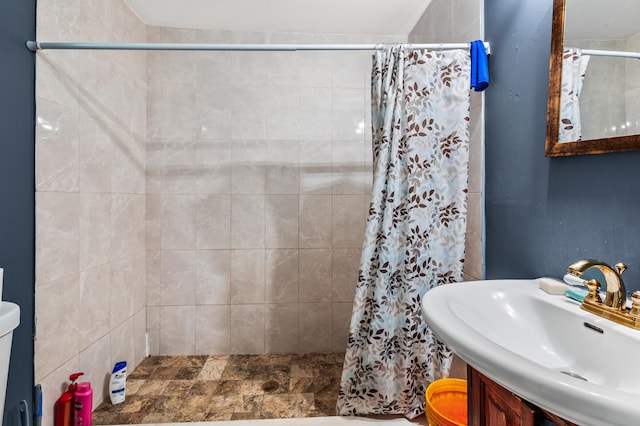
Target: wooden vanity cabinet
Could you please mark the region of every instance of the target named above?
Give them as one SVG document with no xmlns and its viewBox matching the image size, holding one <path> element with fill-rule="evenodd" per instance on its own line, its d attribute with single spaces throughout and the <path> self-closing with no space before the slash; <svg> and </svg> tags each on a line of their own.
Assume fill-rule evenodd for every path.
<svg viewBox="0 0 640 426">
<path fill-rule="evenodd" d="M 471 367 L 467 365 L 468 397 L 468 426 L 578 426 L 540 408 L 526 401 L 494 382 Z"/>
</svg>

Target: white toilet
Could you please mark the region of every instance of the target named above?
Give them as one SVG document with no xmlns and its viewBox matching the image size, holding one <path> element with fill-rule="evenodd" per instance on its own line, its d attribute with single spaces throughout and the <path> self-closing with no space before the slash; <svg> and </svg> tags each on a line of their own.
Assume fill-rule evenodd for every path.
<svg viewBox="0 0 640 426">
<path fill-rule="evenodd" d="M 11 302 L 1 301 L 0 304 L 0 420 L 3 418 L 7 383 L 9 366 L 13 331 L 20 324 L 20 310 L 19 306 Z"/>
</svg>

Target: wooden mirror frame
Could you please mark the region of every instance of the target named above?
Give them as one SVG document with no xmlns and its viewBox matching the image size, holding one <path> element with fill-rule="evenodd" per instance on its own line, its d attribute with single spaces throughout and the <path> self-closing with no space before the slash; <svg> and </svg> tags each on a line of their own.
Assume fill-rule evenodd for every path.
<svg viewBox="0 0 640 426">
<path fill-rule="evenodd" d="M 552 157 L 632 151 L 640 150 L 640 135 L 631 135 L 585 140 L 574 142 L 559 142 L 561 82 L 565 19 L 565 0 L 554 0 L 553 9 L 549 77 L 547 120 L 547 131 L 545 149 L 546 157 Z"/>
</svg>

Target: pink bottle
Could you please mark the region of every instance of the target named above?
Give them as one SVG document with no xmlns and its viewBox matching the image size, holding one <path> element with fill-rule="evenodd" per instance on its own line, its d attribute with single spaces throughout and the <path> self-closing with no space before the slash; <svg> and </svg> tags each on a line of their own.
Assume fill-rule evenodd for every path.
<svg viewBox="0 0 640 426">
<path fill-rule="evenodd" d="M 92 391 L 91 384 L 88 382 L 79 383 L 74 396 L 74 415 L 73 422 L 74 426 L 92 426 Z"/>
</svg>

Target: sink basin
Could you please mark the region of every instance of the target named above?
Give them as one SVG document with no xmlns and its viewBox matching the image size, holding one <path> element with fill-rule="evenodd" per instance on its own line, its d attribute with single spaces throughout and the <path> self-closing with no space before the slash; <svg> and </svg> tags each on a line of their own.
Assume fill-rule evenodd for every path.
<svg viewBox="0 0 640 426">
<path fill-rule="evenodd" d="M 640 359 L 640 331 L 619 325 L 580 309 L 580 304 L 563 296 L 550 295 L 539 289 L 537 280 L 486 280 L 451 284 L 434 288 L 425 294 L 422 304 L 423 315 L 431 330 L 467 363 L 499 384 L 532 403 L 581 426 L 628 425 L 640 418 L 640 370 L 637 366 Z"/>
</svg>

